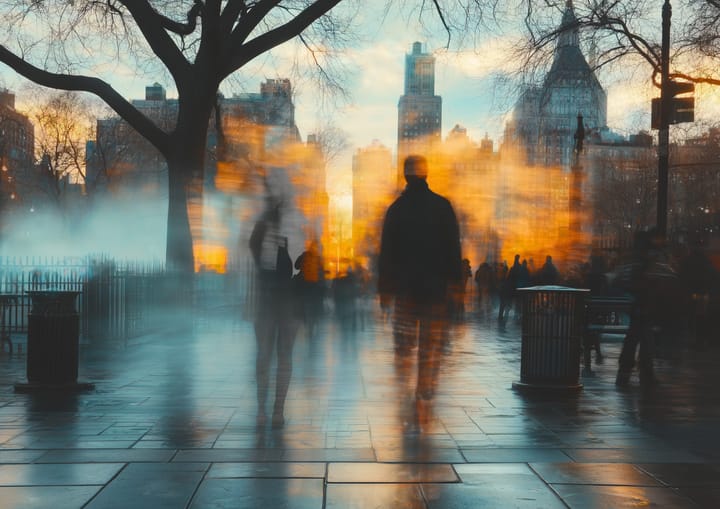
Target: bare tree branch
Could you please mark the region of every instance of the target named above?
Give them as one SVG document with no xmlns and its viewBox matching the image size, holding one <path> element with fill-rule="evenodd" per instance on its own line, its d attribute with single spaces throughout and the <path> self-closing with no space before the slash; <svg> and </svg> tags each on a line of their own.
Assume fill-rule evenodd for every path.
<svg viewBox="0 0 720 509">
<path fill-rule="evenodd" d="M 0 46 L 0 60 L 16 71 L 17 73 L 38 84 L 55 89 L 82 91 L 93 93 L 105 101 L 119 115 L 138 131 L 146 133 L 148 139 L 160 152 L 167 151 L 169 142 L 168 135 L 161 130 L 120 95 L 106 82 L 98 78 L 76 75 L 67 75 L 48 72 L 32 65 L 8 50 L 5 46 Z"/>
</svg>

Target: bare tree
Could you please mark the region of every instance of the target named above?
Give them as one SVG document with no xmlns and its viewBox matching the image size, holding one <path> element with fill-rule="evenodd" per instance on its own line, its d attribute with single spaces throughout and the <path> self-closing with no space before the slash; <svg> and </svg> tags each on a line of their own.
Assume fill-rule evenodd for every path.
<svg viewBox="0 0 720 509">
<path fill-rule="evenodd" d="M 346 40 L 352 29 L 353 6 L 360 7 L 364 3 L 357 0 L 121 0 L 67 2 L 62 0 L 9 0 L 0 6 L 6 33 L 0 44 L 0 60 L 25 78 L 50 88 L 91 92 L 101 98 L 123 119 L 152 144 L 167 161 L 169 195 L 166 257 L 169 266 L 188 271 L 193 269 L 193 255 L 187 208 L 187 192 L 191 180 L 202 177 L 207 129 L 220 84 L 255 58 L 298 36 L 310 52 L 321 75 L 326 68 L 327 49 Z M 122 97 L 112 83 L 116 77 L 103 77 L 99 69 L 113 69 L 117 58 L 139 71 L 165 69 L 176 86 L 179 105 L 176 121 L 172 129 L 164 130 Z M 419 18 L 437 15 L 448 33 L 468 33 L 484 19 L 484 9 L 500 3 L 495 0 L 467 0 L 397 1 L 388 0 L 387 4 L 397 3 Z M 129 55 L 135 60 L 127 63 Z"/>
<path fill-rule="evenodd" d="M 595 222 L 601 231 L 611 228 L 614 236 L 619 240 L 630 236 L 631 232 L 650 226 L 654 221 L 654 205 L 657 193 L 657 181 L 655 173 L 656 162 L 649 151 L 644 157 L 627 160 L 605 158 L 598 162 L 595 170 L 596 174 L 593 209 Z"/>
<path fill-rule="evenodd" d="M 661 54 L 661 14 L 662 2 L 651 1 L 595 0 L 521 0 L 525 14 L 524 20 L 527 36 L 523 45 L 518 46 L 518 56 L 524 61 L 523 68 L 530 71 L 545 67 L 552 57 L 556 42 L 568 27 L 558 25 L 557 14 L 571 5 L 574 9 L 576 20 L 575 28 L 579 28 L 583 42 L 591 52 L 591 64 L 597 68 L 613 65 L 633 66 L 642 65 L 655 85 L 659 87 L 662 61 Z M 670 78 L 679 78 L 697 83 L 720 85 L 720 77 L 717 73 L 717 59 L 720 55 L 720 3 L 716 0 L 676 0 L 676 6 L 683 16 L 672 16 L 671 52 L 670 57 Z"/>
<path fill-rule="evenodd" d="M 86 142 L 93 128 L 94 120 L 91 115 L 87 100 L 74 91 L 53 92 L 35 105 L 31 114 L 35 124 L 35 138 L 36 160 L 42 161 L 41 176 L 42 180 L 35 183 L 59 206 L 65 197 L 69 182 L 82 182 L 86 180 L 85 150 Z"/>
<path fill-rule="evenodd" d="M 106 2 L 18 1 L 4 4 L 3 15 L 8 33 L 0 48 L 0 60 L 29 80 L 51 88 L 91 92 L 98 96 L 156 148 L 167 161 L 169 190 L 167 256 L 168 266 L 187 271 L 193 270 L 192 242 L 187 213 L 187 187 L 192 178 L 202 174 L 208 125 L 220 82 L 258 56 L 302 33 L 309 48 L 315 47 L 314 35 L 322 34 L 327 38 L 343 31 L 342 21 L 329 19 L 328 12 L 342 0 L 290 1 L 268 0 L 200 0 L 186 1 L 110 0 Z M 109 80 L 85 72 L 109 63 L 110 56 L 104 63 L 102 50 L 108 50 L 108 45 L 115 45 L 116 56 L 127 51 L 138 57 L 139 67 L 148 52 L 165 67 L 177 87 L 179 107 L 176 121 L 172 130 L 164 131 L 119 94 Z M 317 30 L 305 32 L 315 22 Z"/>
<path fill-rule="evenodd" d="M 348 134 L 343 129 L 339 128 L 331 123 L 329 123 L 315 130 L 314 135 L 325 164 L 329 165 L 333 162 L 344 152 L 349 148 Z"/>
</svg>

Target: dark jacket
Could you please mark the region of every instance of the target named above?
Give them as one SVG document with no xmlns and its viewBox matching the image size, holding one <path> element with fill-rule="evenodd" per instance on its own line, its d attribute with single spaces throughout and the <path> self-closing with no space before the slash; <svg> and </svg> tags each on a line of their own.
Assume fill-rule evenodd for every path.
<svg viewBox="0 0 720 509">
<path fill-rule="evenodd" d="M 462 280 L 462 264 L 458 223 L 452 206 L 448 200 L 430 190 L 425 180 L 412 180 L 398 199 L 389 207 L 384 220 L 379 261 L 379 273 L 378 288 L 381 295 L 406 296 L 422 302 L 441 302 L 446 300 L 450 286 L 458 286 Z"/>
</svg>

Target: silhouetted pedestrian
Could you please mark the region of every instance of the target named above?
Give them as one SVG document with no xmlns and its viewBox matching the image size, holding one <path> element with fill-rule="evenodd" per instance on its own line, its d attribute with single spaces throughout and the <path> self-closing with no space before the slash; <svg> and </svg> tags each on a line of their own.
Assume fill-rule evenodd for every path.
<svg viewBox="0 0 720 509">
<path fill-rule="evenodd" d="M 557 285 L 560 280 L 560 275 L 558 270 L 554 263 L 551 255 L 547 255 L 546 260 L 544 264 L 538 272 L 536 278 L 536 283 L 539 285 Z"/>
<path fill-rule="evenodd" d="M 506 319 L 510 309 L 515 305 L 515 314 L 518 316 L 516 297 L 518 285 L 521 277 L 522 267 L 520 261 L 520 255 L 516 254 L 514 258 L 514 262 L 501 282 L 500 293 L 500 304 L 498 316 L 498 320 L 502 323 Z"/>
<path fill-rule="evenodd" d="M 299 271 L 294 277 L 296 288 L 300 302 L 300 309 L 307 336 L 313 338 L 317 333 L 318 325 L 323 313 L 325 283 L 323 261 L 317 244 L 314 240 L 308 247 L 295 261 L 295 268 Z"/>
<path fill-rule="evenodd" d="M 357 327 L 357 300 L 359 292 L 359 285 L 355 274 L 351 267 L 348 267 L 345 272 L 338 277 L 334 279 L 332 284 L 335 313 L 343 331 L 354 331 Z"/>
<path fill-rule="evenodd" d="M 659 311 L 664 308 L 664 300 L 669 297 L 677 277 L 667 263 L 663 248 L 663 238 L 655 229 L 647 232 L 637 232 L 634 241 L 633 252 L 629 262 L 621 265 L 616 282 L 632 295 L 633 301 L 631 305 L 629 329 L 625 337 L 619 360 L 619 367 L 616 379 L 617 386 L 627 386 L 632 370 L 636 363 L 635 355 L 639 345 L 638 366 L 641 384 L 647 387 L 655 383 L 654 366 L 655 326 L 661 319 Z"/>
<path fill-rule="evenodd" d="M 489 316 L 493 308 L 493 299 L 497 291 L 496 272 L 492 265 L 486 260 L 478 268 L 475 273 L 474 279 L 477 287 L 477 302 L 479 314 L 483 317 Z"/>
<path fill-rule="evenodd" d="M 389 207 L 384 220 L 379 261 L 379 276 L 378 287 L 384 308 L 394 298 L 394 333 L 396 361 L 405 366 L 416 343 L 418 350 L 418 374 L 415 395 L 418 420 L 422 423 L 429 408 L 425 404 L 434 397 L 438 380 L 439 364 L 447 336 L 449 306 L 457 297 L 462 278 L 462 268 L 458 222 L 452 206 L 447 199 L 431 191 L 427 185 L 428 164 L 423 156 L 410 156 L 404 162 L 404 174 L 408 184 L 401 196 Z"/>
<path fill-rule="evenodd" d="M 266 404 L 273 351 L 277 350 L 276 390 L 271 424 L 275 429 L 284 426 L 284 405 L 288 390 L 292 371 L 292 350 L 299 323 L 292 279 L 293 273 L 293 264 L 288 251 L 288 236 L 283 223 L 283 200 L 270 194 L 266 199 L 266 208 L 255 225 L 251 235 L 249 245 L 257 271 L 257 297 L 254 324 L 257 345 L 256 368 L 258 410 L 257 415 L 257 426 L 263 426 L 266 421 Z"/>
</svg>

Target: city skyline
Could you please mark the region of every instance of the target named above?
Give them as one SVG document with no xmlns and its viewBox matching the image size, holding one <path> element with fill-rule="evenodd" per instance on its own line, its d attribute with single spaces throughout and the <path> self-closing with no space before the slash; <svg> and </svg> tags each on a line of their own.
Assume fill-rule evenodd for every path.
<svg viewBox="0 0 720 509">
<path fill-rule="evenodd" d="M 458 124 L 466 128 L 470 138 L 479 142 L 487 134 L 499 145 L 506 120 L 520 92 L 519 86 L 504 79 L 517 71 L 518 65 L 509 58 L 520 33 L 510 31 L 502 35 L 481 34 L 472 49 L 446 50 L 447 35 L 438 22 L 422 26 L 415 19 L 392 12 L 378 23 L 378 18 L 372 7 L 381 4 L 376 0 L 368 3 L 368 9 L 356 17 L 357 32 L 362 35 L 337 56 L 340 64 L 334 68 L 343 79 L 349 99 L 323 98 L 307 71 L 315 64 L 300 43 L 293 40 L 250 63 L 230 81 L 221 86 L 222 92 L 229 96 L 236 92 L 255 91 L 260 83 L 268 78 L 291 78 L 295 92 L 296 121 L 303 139 L 330 122 L 348 133 L 348 148 L 329 168 L 329 192 L 336 182 L 340 192 L 349 183 L 353 152 L 377 140 L 397 153 L 397 100 L 403 94 L 404 59 L 414 41 L 420 41 L 436 59 L 436 93 L 443 98 L 442 139 Z M 650 99 L 659 93 L 651 84 L 649 69 L 641 65 L 634 69 L 624 68 L 625 76 L 615 69 L 599 69 L 598 76 L 608 95 L 608 127 L 625 135 L 650 129 Z M 141 98 L 146 86 L 156 81 L 166 87 L 169 97 L 176 97 L 176 92 L 169 77 L 160 73 L 139 75 L 137 69 L 121 62 L 112 67 L 103 63 L 104 74 L 111 77 L 121 94 L 128 99 Z M 720 108 L 720 91 L 698 85 L 696 92 L 696 117 L 698 121 L 715 117 Z M 25 93 L 27 82 L 3 65 L 0 69 L 0 85 L 17 93 L 18 109 L 25 109 L 30 99 Z M 562 13 L 558 10 L 554 16 L 559 24 Z M 454 48 L 462 43 L 453 40 Z"/>
</svg>

